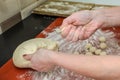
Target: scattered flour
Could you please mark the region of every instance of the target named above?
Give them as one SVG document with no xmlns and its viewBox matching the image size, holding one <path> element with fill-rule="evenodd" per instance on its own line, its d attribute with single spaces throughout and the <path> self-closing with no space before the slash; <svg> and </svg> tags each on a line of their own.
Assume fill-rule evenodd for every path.
<svg viewBox="0 0 120 80">
<path fill-rule="evenodd" d="M 118 45 L 118 41 L 114 38 L 115 34 L 113 32 L 109 31 L 104 31 L 104 32 L 101 30 L 97 30 L 89 39 L 82 41 L 73 42 L 69 42 L 62 38 L 60 34 L 61 33 L 59 33 L 54 30 L 54 31 L 50 33 L 42 32 L 46 35 L 47 33 L 47 37 L 45 38 L 55 40 L 58 42 L 59 50 L 61 52 L 65 52 L 67 54 L 76 54 L 76 52 L 79 56 L 79 54 L 83 54 L 84 55 L 86 50 L 85 45 L 89 43 L 92 44 L 92 45 L 97 47 L 99 43 L 98 37 L 99 38 L 100 36 L 104 36 L 106 39 L 107 48 L 105 50 L 106 54 L 109 55 L 120 55 L 120 46 Z M 70 71 L 58 66 L 56 66 L 54 70 L 50 72 L 46 73 L 43 73 L 35 71 L 33 72 L 34 71 L 29 71 L 21 75 L 19 75 L 16 77 L 20 80 L 26 80 L 27 77 L 27 80 L 31 80 L 29 79 L 36 80 L 96 80 L 82 75 L 79 75 L 71 71 Z M 32 79 L 31 77 L 32 75 Z"/>
</svg>

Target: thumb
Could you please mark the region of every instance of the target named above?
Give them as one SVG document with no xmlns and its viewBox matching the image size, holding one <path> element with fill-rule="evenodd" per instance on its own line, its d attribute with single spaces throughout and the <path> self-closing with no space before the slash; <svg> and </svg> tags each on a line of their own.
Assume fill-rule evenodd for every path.
<svg viewBox="0 0 120 80">
<path fill-rule="evenodd" d="M 70 24 L 65 20 L 64 20 L 60 27 L 61 31 L 63 31 L 65 27 L 66 27 Z"/>
<path fill-rule="evenodd" d="M 24 53 L 23 58 L 27 60 L 31 60 L 31 59 L 33 55 L 34 54 L 25 54 Z"/>
<path fill-rule="evenodd" d="M 59 27 L 61 31 L 65 31 L 64 30 L 66 26 L 64 25 L 62 25 Z"/>
</svg>

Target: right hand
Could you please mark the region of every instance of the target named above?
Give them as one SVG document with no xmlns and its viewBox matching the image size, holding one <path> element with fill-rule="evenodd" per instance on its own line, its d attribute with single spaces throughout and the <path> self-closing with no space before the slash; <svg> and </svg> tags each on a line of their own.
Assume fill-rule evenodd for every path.
<svg viewBox="0 0 120 80">
<path fill-rule="evenodd" d="M 55 66 L 53 63 L 52 59 L 51 58 L 51 57 L 54 53 L 54 51 L 52 51 L 45 49 L 41 49 L 37 50 L 35 53 L 31 54 L 25 54 L 23 57 L 27 60 L 31 62 L 32 63 L 28 65 L 29 67 L 40 72 L 46 72 L 53 69 Z"/>
<path fill-rule="evenodd" d="M 62 34 L 62 36 L 68 40 L 70 40 L 74 41 L 86 39 L 90 37 L 98 28 L 106 26 L 107 22 L 106 23 L 107 19 L 108 18 L 104 15 L 104 11 L 103 13 L 101 9 L 101 11 L 99 10 L 90 11 L 88 10 L 83 10 L 85 11 L 81 11 L 74 13 L 70 16 L 63 20 L 63 22 L 61 26 L 62 31 L 63 29 Z"/>
</svg>

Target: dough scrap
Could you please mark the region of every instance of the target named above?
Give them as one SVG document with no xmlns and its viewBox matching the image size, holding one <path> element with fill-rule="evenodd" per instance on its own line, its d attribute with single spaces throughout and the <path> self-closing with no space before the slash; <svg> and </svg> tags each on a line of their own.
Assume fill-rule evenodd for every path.
<svg viewBox="0 0 120 80">
<path fill-rule="evenodd" d="M 104 51 L 103 51 L 99 54 L 102 56 L 104 56 L 108 54 Z"/>
<path fill-rule="evenodd" d="M 100 42 L 105 42 L 106 40 L 107 39 L 103 36 L 99 37 L 99 39 Z"/>
<path fill-rule="evenodd" d="M 85 45 L 86 50 L 87 49 L 88 49 L 92 47 L 92 44 L 88 43 Z"/>
<path fill-rule="evenodd" d="M 100 49 L 96 49 L 95 52 L 96 55 L 99 55 L 100 54 L 102 50 Z"/>
<path fill-rule="evenodd" d="M 86 52 L 85 56 L 86 55 L 93 55 L 92 52 Z"/>
<path fill-rule="evenodd" d="M 90 50 L 89 51 L 93 53 L 94 51 L 95 53 L 96 47 L 90 47 Z"/>
<path fill-rule="evenodd" d="M 41 48 L 45 48 L 51 50 L 58 51 L 58 46 L 56 41 L 48 40 L 50 39 L 40 38 L 34 38 L 36 39 L 31 39 L 24 42 L 19 45 L 15 50 L 13 54 L 13 59 L 12 57 L 13 61 L 13 62 L 16 67 L 23 68 L 30 68 L 28 66 L 30 63 L 30 61 L 25 60 L 23 57 L 24 54 L 34 54 L 32 53 L 36 52 L 37 49 Z"/>
<path fill-rule="evenodd" d="M 107 44 L 105 43 L 100 43 L 100 48 L 102 49 L 106 49 L 107 48 Z"/>
</svg>

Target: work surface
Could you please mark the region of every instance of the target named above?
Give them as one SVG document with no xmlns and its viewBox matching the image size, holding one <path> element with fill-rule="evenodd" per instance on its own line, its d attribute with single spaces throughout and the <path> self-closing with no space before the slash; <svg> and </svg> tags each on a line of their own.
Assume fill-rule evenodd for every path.
<svg viewBox="0 0 120 80">
<path fill-rule="evenodd" d="M 28 20 L 29 23 L 25 23 L 23 28 L 23 32 L 20 32 L 17 29 L 15 29 L 15 33 L 12 34 L 12 36 L 10 36 L 8 38 L 11 38 L 8 41 L 12 41 L 12 42 L 9 42 L 9 45 L 8 46 L 10 46 L 10 47 L 7 48 L 11 48 L 11 46 L 13 46 L 12 44 L 14 43 L 14 48 L 13 49 L 11 49 L 11 52 L 8 53 L 12 56 L 14 50 L 18 44 L 19 45 L 22 42 L 26 40 L 31 39 L 31 38 L 35 38 L 35 37 L 45 37 L 45 35 L 43 34 L 43 32 L 51 32 L 51 30 L 53 30 L 56 26 L 59 26 L 62 23 L 63 18 L 58 18 L 56 19 L 55 17 L 53 18 L 52 17 L 48 17 L 48 16 L 46 17 L 46 16 L 35 16 L 35 15 L 32 15 L 32 17 L 36 17 L 38 19 L 38 21 L 36 21 L 37 23 L 32 22 L 33 20 L 35 21 L 34 19 L 36 18 L 32 18 L 32 19 L 25 19 Z M 8 62 L 6 62 L 6 64 L 3 65 L 0 69 L 0 74 L 1 76 L 0 76 L 0 80 L 9 80 L 10 79 L 10 80 L 31 80 L 31 72 L 29 71 L 29 69 L 19 69 L 15 67 L 13 64 L 12 59 L 9 59 L 9 61 Z M 116 28 L 104 28 L 105 31 L 107 29 L 107 30 L 109 29 L 109 30 L 112 30 L 113 32 L 115 32 L 117 38 L 120 39 L 120 36 L 119 35 L 120 35 L 119 32 L 120 32 L 120 28 L 119 27 L 116 27 Z M 12 38 L 14 35 L 17 35 L 17 36 L 15 37 L 15 40 Z M 8 31 L 8 35 L 11 32 L 12 33 L 12 30 L 10 30 L 10 32 Z M 44 29 L 44 31 L 41 33 L 40 32 L 41 32 L 41 30 L 43 30 Z M 45 26 L 42 26 L 42 24 L 45 24 Z M 45 21 L 48 21 L 48 23 L 45 22 Z M 26 27 L 30 27 L 26 29 Z M 43 28 L 48 27 L 46 29 Z M 23 32 L 27 34 L 23 34 Z M 36 31 L 33 30 L 34 28 Z M 24 29 L 26 29 L 25 32 Z M 42 23 L 42 21 L 44 22 Z M 50 24 L 52 22 L 52 24 Z M 30 23 L 32 23 L 31 25 Z M 22 31 L 21 29 L 20 31 Z M 20 35 L 19 33 L 21 33 Z M 32 35 L 31 37 L 30 35 Z M 17 41 L 15 42 L 15 40 Z M 43 20 L 40 19 L 43 19 Z M 37 24 L 37 23 L 39 23 Z M 30 30 L 29 29 L 30 28 Z M 14 31 L 14 29 L 13 30 Z M 30 31 L 30 30 L 32 30 Z M 16 39 L 16 38 L 18 38 Z M 7 55 L 9 55 L 7 54 Z M 31 16 L 30 16 L 31 17 Z M 50 20 L 49 19 L 50 19 Z M 54 20 L 55 20 L 55 21 Z M 53 21 L 54 21 L 54 22 Z M 23 24 L 23 23 L 22 23 Z M 33 24 L 33 25 L 32 24 Z M 50 25 L 49 24 L 50 24 Z M 49 26 L 48 25 L 49 25 Z M 36 26 L 37 26 L 37 27 Z M 17 31 L 16 30 L 17 30 Z M 37 33 L 36 32 L 37 32 Z M 18 33 L 18 34 L 17 34 Z M 18 35 L 19 34 L 19 35 Z M 7 37 L 6 37 L 7 38 Z M 13 41 L 12 40 L 13 40 Z M 16 44 L 15 44 L 16 43 Z M 11 44 L 11 45 L 10 44 Z M 9 50 L 9 49 L 8 50 Z M 4 50 L 3 50 L 4 51 Z M 11 58 L 11 57 L 10 57 Z"/>
<path fill-rule="evenodd" d="M 13 80 L 31 80 L 33 70 L 27 69 L 21 69 L 14 66 L 13 63 L 12 58 L 8 60 L 0 69 L 0 80 L 10 80 L 8 79 Z M 53 23 L 52 21 L 52 25 L 51 23 L 47 28 L 45 28 L 43 32 L 45 31 L 46 32 L 51 32 L 55 27 L 60 26 L 60 25 L 62 22 L 63 18 L 57 18 Z M 40 32 L 38 32 L 40 33 L 33 37 L 36 38 L 34 37 L 40 38 L 44 38 L 46 35 Z"/>
<path fill-rule="evenodd" d="M 1 35 L 0 36 L 0 67 L 6 63 L 12 56 L 13 52 L 18 45 L 22 42 L 29 39 L 33 38 L 38 34 L 52 22 L 57 18 L 55 17 L 46 16 L 40 15 L 35 15 L 33 14 L 29 16 L 29 17 L 22 21 L 17 24 L 7 31 Z"/>
</svg>

